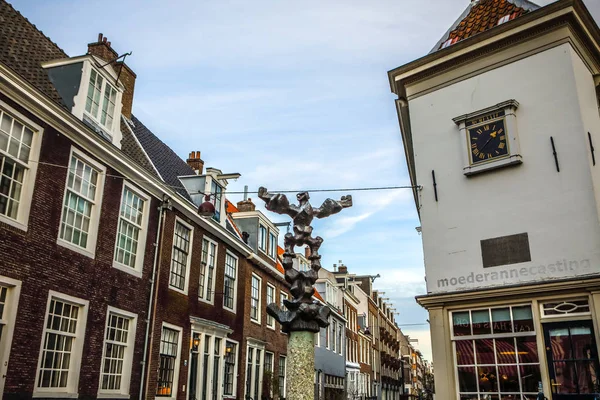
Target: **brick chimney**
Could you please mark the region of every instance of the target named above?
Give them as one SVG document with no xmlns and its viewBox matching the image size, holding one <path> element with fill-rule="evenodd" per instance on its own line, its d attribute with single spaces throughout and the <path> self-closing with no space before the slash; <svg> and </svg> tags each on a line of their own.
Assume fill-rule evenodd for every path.
<svg viewBox="0 0 600 400">
<path fill-rule="evenodd" d="M 305 253 L 305 257 L 308 259 L 310 255 L 310 249 L 307 245 L 304 249 Z"/>
<path fill-rule="evenodd" d="M 342 265 L 339 266 L 338 271 L 340 273 L 347 274 L 348 272 L 347 266 L 346 266 L 342 264 Z"/>
<path fill-rule="evenodd" d="M 132 107 L 135 83 L 137 75 L 122 61 L 117 61 L 112 63 L 112 65 L 119 77 L 119 81 L 124 85 L 125 90 L 122 96 L 122 109 L 121 111 L 124 116 L 130 119 L 132 115 Z M 111 42 L 101 33 L 99 33 L 97 42 L 89 43 L 88 46 L 88 54 L 98 57 L 107 62 L 115 60 L 119 55 L 111 46 Z"/>
<path fill-rule="evenodd" d="M 201 156 L 201 152 L 199 151 L 194 151 L 190 152 L 189 157 L 186 162 L 196 173 L 198 175 L 202 175 L 203 173 L 204 161 L 200 158 Z"/>
<path fill-rule="evenodd" d="M 248 200 L 244 200 L 237 203 L 237 207 L 240 212 L 244 212 L 255 211 L 255 205 L 252 201 L 251 198 L 246 199 Z"/>
</svg>

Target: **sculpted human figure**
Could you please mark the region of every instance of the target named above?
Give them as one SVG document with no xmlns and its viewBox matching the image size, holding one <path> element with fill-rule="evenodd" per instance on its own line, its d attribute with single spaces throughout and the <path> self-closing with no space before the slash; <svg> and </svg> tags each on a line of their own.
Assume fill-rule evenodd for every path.
<svg viewBox="0 0 600 400">
<path fill-rule="evenodd" d="M 313 227 L 310 225 L 315 217 L 324 218 L 339 212 L 344 208 L 352 207 L 352 199 L 350 195 L 341 197 L 339 201 L 326 199 L 319 208 L 313 208 L 309 201 L 309 194 L 305 192 L 298 193 L 296 197 L 299 205 L 291 204 L 284 194 L 276 193 L 269 193 L 266 188 L 260 187 L 258 197 L 265 201 L 267 209 L 276 213 L 289 215 L 293 222 L 293 233 L 287 233 L 284 238 L 283 266 L 285 271 L 285 278 L 291 285 L 292 301 L 284 300 L 287 310 L 282 310 L 275 304 L 269 304 L 266 311 L 281 324 L 283 332 L 298 331 L 307 331 L 318 332 L 321 327 L 327 327 L 330 310 L 327 306 L 322 306 L 312 300 L 314 292 L 314 284 L 318 277 L 318 272 L 321 267 L 318 251 L 323 241 L 321 237 L 312 237 Z M 293 259 L 296 258 L 294 247 L 308 245 L 310 250 L 308 258 L 311 264 L 311 269 L 307 271 L 299 271 L 293 268 Z"/>
</svg>

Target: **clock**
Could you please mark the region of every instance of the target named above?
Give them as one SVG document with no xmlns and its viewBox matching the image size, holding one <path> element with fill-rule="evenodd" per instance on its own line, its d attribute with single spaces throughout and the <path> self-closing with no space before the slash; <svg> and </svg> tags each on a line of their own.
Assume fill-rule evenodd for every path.
<svg viewBox="0 0 600 400">
<path fill-rule="evenodd" d="M 508 156 L 509 152 L 506 127 L 504 118 L 501 118 L 493 120 L 489 120 L 479 124 L 467 128 L 468 141 L 471 165 L 476 164 L 493 161 Z"/>
<path fill-rule="evenodd" d="M 516 166 L 522 163 L 522 159 L 518 137 L 517 120 L 517 110 L 519 103 L 515 100 L 508 100 L 489 107 L 453 118 L 453 120 L 459 128 L 463 151 L 464 163 L 463 172 L 466 177 L 510 166 Z"/>
</svg>

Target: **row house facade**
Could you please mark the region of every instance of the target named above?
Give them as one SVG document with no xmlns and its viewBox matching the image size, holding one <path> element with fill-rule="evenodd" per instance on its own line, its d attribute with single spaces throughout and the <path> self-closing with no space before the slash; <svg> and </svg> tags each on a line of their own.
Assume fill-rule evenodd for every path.
<svg viewBox="0 0 600 400">
<path fill-rule="evenodd" d="M 278 230 L 264 216 L 256 215 L 257 231 L 243 225 L 248 216 L 225 199 L 227 180 L 240 176 L 205 167 L 197 151 L 185 162 L 132 114 L 136 74 L 125 64 L 104 36 L 89 44 L 86 55 L 70 57 L 4 0 L 0 0 L 0 287 L 0 396 L 7 399 L 50 398 L 169 398 L 176 399 L 243 398 L 285 398 L 287 338 L 266 315 L 266 303 L 283 301 L 289 294 L 277 256 Z M 208 201 L 212 207 L 210 217 L 198 215 Z"/>
<path fill-rule="evenodd" d="M 343 297 L 341 292 L 337 286 L 335 275 L 322 267 L 319 271 L 319 277 L 315 285 L 317 301 L 328 306 L 331 310 L 328 327 L 320 330 L 315 336 L 315 399 L 336 400 L 341 400 L 345 398 L 347 391 L 346 360 L 347 338 L 345 333 L 348 322 L 342 311 Z M 303 255 L 297 255 L 299 266 L 303 265 Z"/>
</svg>

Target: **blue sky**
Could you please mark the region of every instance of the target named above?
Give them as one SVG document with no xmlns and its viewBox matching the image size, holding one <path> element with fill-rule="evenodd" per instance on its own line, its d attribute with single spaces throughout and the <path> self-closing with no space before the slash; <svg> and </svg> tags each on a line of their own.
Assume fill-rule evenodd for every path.
<svg viewBox="0 0 600 400">
<path fill-rule="evenodd" d="M 385 72 L 426 54 L 465 8 L 470 0 L 385 0 L 191 1 L 20 1 L 12 0 L 12 4 L 72 57 L 87 52 L 86 43 L 96 41 L 99 32 L 105 33 L 118 53 L 133 52 L 126 62 L 137 74 L 133 113 L 185 160 L 189 152 L 200 150 L 206 165 L 243 175 L 229 186 L 230 191 L 241 191 L 246 184 L 255 192 L 260 185 L 276 190 L 367 187 L 409 185 L 393 97 Z M 353 192 L 354 206 L 331 218 L 315 223 L 315 233 L 325 238 L 322 248 L 323 266 L 330 268 L 341 259 L 353 274 L 381 274 L 374 284 L 399 309 L 397 320 L 404 332 L 419 339 L 420 350 L 431 360 L 431 353 L 426 312 L 414 302 L 414 296 L 425 292 L 423 257 L 420 237 L 415 230 L 419 223 L 410 190 Z M 599 0 L 585 0 L 597 21 L 600 17 Z M 313 203 L 347 193 L 312 194 Z M 267 212 L 274 221 L 285 221 L 282 217 Z M 230 195 L 234 203 L 242 199 L 240 195 Z"/>
</svg>

